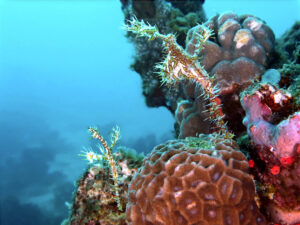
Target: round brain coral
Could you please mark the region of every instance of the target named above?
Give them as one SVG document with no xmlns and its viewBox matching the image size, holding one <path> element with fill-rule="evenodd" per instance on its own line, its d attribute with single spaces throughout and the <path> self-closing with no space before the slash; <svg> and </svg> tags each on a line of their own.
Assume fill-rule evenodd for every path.
<svg viewBox="0 0 300 225">
<path fill-rule="evenodd" d="M 244 155 L 238 151 L 235 143 L 228 143 L 223 140 L 217 139 L 211 135 L 203 135 L 199 138 L 188 138 L 184 140 L 179 140 L 169 141 L 164 144 L 158 145 L 146 159 L 142 168 L 132 181 L 129 190 L 129 203 L 126 211 L 129 224 L 136 225 L 150 224 L 169 225 L 209 225 L 214 224 L 221 225 L 266 224 L 264 217 L 261 215 L 254 200 L 255 191 L 255 187 L 250 175 L 247 172 L 248 168 L 248 164 Z"/>
</svg>

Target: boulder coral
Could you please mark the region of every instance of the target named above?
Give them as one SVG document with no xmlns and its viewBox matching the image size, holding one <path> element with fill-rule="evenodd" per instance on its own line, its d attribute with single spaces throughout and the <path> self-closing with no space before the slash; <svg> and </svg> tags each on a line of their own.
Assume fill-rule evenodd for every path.
<svg viewBox="0 0 300 225">
<path fill-rule="evenodd" d="M 213 224 L 224 225 L 253 224 L 267 224 L 264 218 L 259 211 L 254 199 L 255 191 L 255 187 L 252 179 L 248 172 L 248 163 L 245 157 L 238 149 L 236 144 L 212 135 L 201 135 L 199 138 L 191 139 L 169 141 L 154 148 L 150 155 L 145 159 L 144 163 L 139 172 L 133 179 L 129 188 L 129 202 L 127 206 L 127 221 L 132 225 L 154 224 L 167 225 L 192 225 L 197 224 L 206 225 Z"/>
<path fill-rule="evenodd" d="M 264 21 L 257 17 L 252 15 L 243 15 L 239 16 L 233 13 L 225 13 L 220 15 L 215 16 L 205 23 L 206 26 L 213 31 L 214 35 L 206 43 L 202 50 L 198 54 L 200 62 L 209 73 L 216 76 L 216 81 L 220 87 L 220 94 L 232 93 L 239 87 L 249 83 L 249 80 L 254 80 L 258 77 L 263 74 L 265 68 L 268 62 L 268 57 L 271 53 L 275 42 L 275 37 L 272 30 Z M 190 54 L 194 54 L 195 48 L 195 40 L 194 36 L 198 33 L 198 26 L 194 27 L 195 28 L 190 29 L 187 35 L 187 50 Z"/>
<path fill-rule="evenodd" d="M 245 129 L 241 124 L 244 113 L 240 104 L 239 93 L 252 83 L 253 80 L 260 79 L 266 68 L 274 46 L 275 37 L 270 27 L 258 17 L 251 15 L 243 15 L 239 16 L 233 13 L 226 13 L 215 16 L 203 24 L 213 31 L 213 34 L 201 49 L 198 36 L 201 35 L 202 29 L 200 25 L 194 27 L 189 30 L 187 34 L 186 45 L 186 51 L 191 55 L 196 55 L 200 63 L 214 79 L 220 90 L 218 94 L 223 104 L 223 110 L 225 114 L 225 120 L 228 121 L 228 125 L 237 135 Z M 190 127 L 189 123 L 194 123 L 203 109 L 199 108 L 200 104 L 196 102 L 204 99 L 197 98 L 198 90 L 193 90 L 194 86 L 183 84 L 184 93 L 191 93 L 183 97 L 191 103 L 191 107 L 185 110 L 194 112 L 189 114 L 189 118 L 183 118 L 188 125 L 180 125 L 181 128 Z M 179 137 L 184 138 L 183 134 L 192 132 L 179 130 Z M 204 129 L 202 123 L 198 123 L 198 134 Z M 179 120 L 178 123 L 183 124 Z M 185 90 L 193 88 L 188 91 Z M 196 131 L 193 136 L 197 133 Z"/>
</svg>

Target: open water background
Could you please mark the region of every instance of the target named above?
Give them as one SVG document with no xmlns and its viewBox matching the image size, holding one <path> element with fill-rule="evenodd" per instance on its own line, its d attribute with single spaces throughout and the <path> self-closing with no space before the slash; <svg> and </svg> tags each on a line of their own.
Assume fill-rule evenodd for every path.
<svg viewBox="0 0 300 225">
<path fill-rule="evenodd" d="M 173 121 L 172 115 L 164 108 L 146 108 L 142 94 L 140 76 L 129 69 L 133 54 L 133 46 L 124 38 L 125 31 L 121 30 L 123 18 L 120 1 L 116 0 L 67 0 L 63 1 L 55 0 L 0 0 L 0 207 L 0 225 L 50 225 L 59 224 L 67 215 L 67 208 L 64 203 L 71 200 L 71 195 L 74 188 L 73 184 L 85 168 L 86 162 L 77 156 L 84 146 L 89 147 L 90 141 L 87 126 L 97 125 L 102 133 L 106 135 L 114 125 L 119 124 L 122 132 L 122 144 L 147 153 L 157 144 L 172 137 Z M 239 0 L 206 0 L 204 7 L 208 18 L 219 12 L 233 11 L 239 14 L 246 13 L 254 14 L 267 22 L 278 38 L 285 31 L 292 26 L 296 19 L 300 20 L 300 0 Z"/>
</svg>

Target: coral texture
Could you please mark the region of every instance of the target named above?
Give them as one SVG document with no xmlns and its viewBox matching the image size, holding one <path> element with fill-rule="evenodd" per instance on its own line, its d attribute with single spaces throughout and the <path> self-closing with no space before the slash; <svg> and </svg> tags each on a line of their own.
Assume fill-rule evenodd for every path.
<svg viewBox="0 0 300 225">
<path fill-rule="evenodd" d="M 200 45 L 198 36 L 201 35 L 202 29 L 200 25 L 196 26 L 189 30 L 186 41 L 186 49 L 189 54 L 198 56 L 199 61 L 214 79 L 220 90 L 218 94 L 223 104 L 223 109 L 229 128 L 238 134 L 244 129 L 241 124 L 244 114 L 240 104 L 239 93 L 247 87 L 254 80 L 260 78 L 268 64 L 268 59 L 273 49 L 275 38 L 271 29 L 260 19 L 251 15 L 246 15 L 238 16 L 233 13 L 225 13 L 214 17 L 204 24 L 214 31 L 214 35 L 207 41 L 202 49 L 199 49 Z M 191 134 L 191 131 L 180 130 L 191 127 L 190 123 L 194 123 L 198 117 L 204 117 L 198 114 L 204 110 L 197 101 L 204 101 L 198 95 L 200 90 L 193 90 L 193 86 L 184 84 L 183 87 L 183 93 L 189 93 L 182 98 L 189 101 L 191 107 L 187 108 L 189 117 L 184 119 L 187 125 L 182 125 L 182 121 L 177 121 L 180 124 L 179 137 L 184 138 L 184 134 Z M 203 123 L 198 123 L 199 130 L 195 132 L 193 136 L 205 129 Z M 186 89 L 192 89 L 187 91 Z"/>
<path fill-rule="evenodd" d="M 291 109 L 291 95 L 287 92 L 281 90 L 277 90 L 273 85 L 263 85 L 252 95 L 243 95 L 242 104 L 246 112 L 246 116 L 244 120 L 244 125 L 248 127 L 248 132 L 253 142 L 257 145 L 267 146 L 272 149 L 272 152 L 276 158 L 280 160 L 294 156 L 297 144 L 300 139 L 300 135 L 299 131 L 300 127 L 300 116 L 299 111 L 287 119 L 278 124 L 274 124 L 278 118 L 280 113 L 288 113 Z M 277 115 L 274 115 L 276 111 Z"/>
<path fill-rule="evenodd" d="M 128 199 L 128 188 L 130 180 L 140 166 L 144 157 L 138 154 L 133 150 L 119 146 L 119 151 L 113 155 L 118 164 L 119 182 L 118 180 L 119 186 L 119 201 L 116 201 L 116 198 L 114 184 L 109 166 L 105 164 L 93 164 L 89 166 L 77 183 L 76 191 L 74 193 L 74 199 L 71 208 L 70 217 L 64 221 L 63 225 L 77 225 L 81 224 L 88 225 L 94 225 L 98 224 L 105 225 L 127 225 L 126 219 L 125 210 Z M 121 204 L 121 211 L 119 204 Z"/>
<path fill-rule="evenodd" d="M 165 106 L 175 115 L 178 136 L 185 139 L 171 140 L 154 148 L 141 165 L 141 157 L 130 157 L 129 151 L 111 152 L 115 142 L 110 147 L 98 136 L 106 151 L 104 163 L 91 165 L 77 183 L 71 215 L 65 224 L 110 225 L 116 224 L 147 225 L 251 225 L 257 224 L 300 225 L 300 123 L 299 98 L 300 89 L 299 66 L 300 46 L 298 42 L 299 24 L 296 23 L 291 32 L 287 32 L 283 37 L 280 59 L 273 60 L 280 55 L 274 55 L 274 34 L 264 21 L 252 15 L 238 16 L 232 12 L 215 16 L 204 25 L 195 25 L 205 19 L 200 0 L 179 1 L 175 0 L 121 0 L 126 20 L 127 35 L 135 44 L 137 55 L 132 68 L 140 74 L 143 80 L 143 92 L 149 106 Z M 242 154 L 234 140 L 234 134 L 238 136 L 246 129 L 245 135 L 238 138 L 244 149 Z M 99 156 L 87 151 L 85 156 L 102 162 Z M 277 63 L 276 69 L 265 70 Z M 162 44 L 167 55 L 163 57 Z M 166 82 L 170 87 L 161 86 Z M 141 38 L 135 39 L 135 34 Z"/>
<path fill-rule="evenodd" d="M 214 31 L 215 35 L 213 41 L 208 40 L 203 49 L 199 54 L 199 58 L 201 63 L 208 72 L 216 75 L 216 81 L 220 86 L 220 94 L 232 93 L 238 87 L 248 84 L 250 79 L 254 79 L 263 73 L 264 68 L 267 64 L 267 57 L 271 52 L 274 45 L 275 38 L 273 32 L 266 24 L 266 23 L 257 17 L 250 15 L 246 15 L 238 16 L 233 13 L 227 13 L 213 17 L 204 24 Z M 194 54 L 195 48 L 195 42 L 194 38 L 198 31 L 198 25 L 190 30 L 187 36 L 187 49 L 190 54 Z"/>
<path fill-rule="evenodd" d="M 254 152 L 250 153 L 258 166 L 253 171 L 256 177 L 260 181 L 260 185 L 263 207 L 271 221 L 284 224 L 293 224 L 300 223 L 300 213 L 296 213 L 300 211 L 300 111 L 293 112 L 298 109 L 292 107 L 292 99 L 290 94 L 269 84 L 257 85 L 252 89 L 242 95 L 242 104 L 246 112 L 244 123 L 247 127 L 248 132 L 254 146 Z"/>
<path fill-rule="evenodd" d="M 192 27 L 203 22 L 206 18 L 202 6 L 201 1 L 187 0 L 189 1 L 157 0 L 148 0 L 144 1 L 136 0 L 122 0 L 122 7 L 125 17 L 125 23 L 134 17 L 141 19 L 152 25 L 156 25 L 162 34 L 176 33 L 178 42 L 180 45 L 185 46 L 186 32 Z M 155 64 L 161 62 L 162 56 L 163 54 L 160 40 L 156 40 L 148 43 L 144 38 L 136 39 L 131 33 L 127 33 L 127 37 L 133 42 L 136 50 L 135 62 L 130 67 L 141 76 L 143 83 L 143 95 L 145 96 L 147 105 L 152 107 L 165 106 L 173 113 L 176 109 L 178 96 L 180 93 L 175 89 L 170 89 L 164 86 L 162 86 L 159 78 L 156 74 L 154 68 Z"/>
<path fill-rule="evenodd" d="M 211 133 L 211 128 L 210 130 L 211 125 L 210 121 L 206 118 L 210 118 L 209 117 L 208 113 L 204 113 L 205 105 L 205 101 L 195 101 L 194 105 L 191 101 L 185 100 L 179 102 L 175 113 L 175 118 L 178 125 L 178 138 L 182 138 L 186 137 L 195 136 L 195 134 L 199 134 L 201 133 L 206 134 Z"/>
<path fill-rule="evenodd" d="M 133 15 L 151 25 L 156 25 L 161 34 L 176 33 L 178 44 L 186 49 L 190 55 L 195 55 L 210 75 L 215 75 L 215 81 L 220 87 L 220 98 L 222 102 L 226 102 L 231 104 L 224 104 L 225 119 L 228 123 L 229 128 L 238 135 L 245 129 L 241 124 L 244 114 L 240 104 L 239 93 L 250 84 L 253 79 L 260 78 L 266 68 L 273 49 L 275 38 L 271 29 L 260 19 L 251 15 L 236 16 L 233 12 L 215 16 L 204 24 L 216 33 L 205 45 L 203 49 L 199 49 L 199 37 L 202 31 L 201 25 L 196 26 L 205 20 L 201 3 L 205 1 L 194 1 L 150 0 L 146 1 L 128 0 L 123 6 L 123 11 L 126 19 L 130 19 Z M 161 80 L 155 74 L 154 65 L 160 62 L 163 56 L 159 40 L 148 42 L 141 38 L 137 39 L 131 33 L 126 34 L 135 45 L 137 54 L 131 67 L 141 75 L 143 83 L 143 93 L 146 98 L 146 104 L 151 107 L 166 106 L 177 119 L 175 126 L 177 137 L 182 138 L 189 136 L 195 136 L 200 133 L 211 133 L 210 124 L 201 120 L 205 116 L 203 105 L 204 100 L 198 95 L 200 91 L 195 89 L 194 85 L 186 82 L 179 82 L 178 87 L 167 88 L 161 85 Z M 184 100 L 190 102 L 184 105 L 184 110 L 180 102 Z M 181 115 L 175 115 L 178 111 Z"/>
<path fill-rule="evenodd" d="M 299 64 L 300 62 L 300 55 L 299 53 L 296 57 L 294 54 L 294 52 L 296 49 L 300 44 L 300 21 L 297 21 L 293 26 L 278 39 L 280 46 L 286 53 L 287 51 L 287 56 L 290 61 L 294 61 Z"/>
<path fill-rule="evenodd" d="M 158 145 L 146 159 L 142 168 L 132 181 L 129 190 L 129 203 L 127 206 L 127 218 L 130 224 L 135 225 L 152 224 L 169 225 L 216 224 L 220 225 L 259 224 L 266 224 L 264 217 L 261 215 L 254 200 L 255 188 L 251 176 L 247 173 L 248 165 L 244 155 L 236 149 L 237 147 L 235 143 L 226 142 L 211 135 L 207 136 L 203 135 L 198 138 L 192 139 L 168 141 L 164 144 Z"/>
<path fill-rule="evenodd" d="M 293 81 L 289 87 L 289 89 L 288 89 L 292 94 L 295 100 L 295 105 L 300 108 L 300 64 L 296 64 L 298 65 L 298 71 L 299 69 L 298 75 Z"/>
<path fill-rule="evenodd" d="M 116 225 L 126 225 L 125 213 L 118 210 L 118 205 L 114 199 L 114 195 L 113 182 L 109 170 L 102 168 L 99 166 L 93 166 L 88 168 L 81 179 L 77 183 L 78 188 L 74 196 L 74 201 L 71 215 L 69 220 L 69 224 L 72 225 L 84 224 L 91 225 L 95 224 Z M 121 190 L 119 194 L 120 196 L 121 205 L 125 208 L 127 200 L 127 194 L 128 184 L 123 184 L 120 189 Z"/>
<path fill-rule="evenodd" d="M 158 73 L 161 78 L 161 82 L 170 86 L 185 80 L 190 80 L 200 87 L 202 91 L 201 95 L 205 100 L 205 111 L 209 113 L 207 118 L 211 121 L 211 127 L 213 131 L 218 131 L 225 139 L 230 139 L 234 136 L 228 129 L 223 117 L 224 115 L 221 107 L 221 103 L 218 94 L 218 88 L 213 83 L 213 79 L 207 72 L 198 62 L 196 57 L 187 53 L 182 47 L 178 45 L 175 35 L 171 34 L 165 35 L 160 33 L 157 27 L 145 24 L 145 21 L 139 21 L 134 18 L 126 24 L 126 30 L 131 32 L 141 37 L 147 37 L 150 42 L 157 39 L 164 41 L 162 43 L 167 54 L 162 62 L 156 65 L 156 69 L 160 69 Z M 200 43 L 199 47 L 202 47 L 211 35 L 211 30 L 204 26 L 201 26 L 201 35 L 197 36 Z"/>
</svg>

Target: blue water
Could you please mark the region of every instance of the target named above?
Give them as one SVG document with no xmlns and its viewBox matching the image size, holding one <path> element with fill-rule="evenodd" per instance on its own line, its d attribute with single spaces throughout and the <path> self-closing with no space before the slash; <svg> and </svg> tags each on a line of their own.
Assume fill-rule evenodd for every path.
<svg viewBox="0 0 300 225">
<path fill-rule="evenodd" d="M 121 128 L 123 144 L 136 148 L 140 151 L 149 152 L 153 146 L 164 140 L 172 137 L 173 121 L 172 115 L 164 108 L 146 108 L 142 94 L 141 81 L 139 75 L 128 69 L 134 54 L 132 46 L 124 36 L 125 32 L 121 29 L 123 18 L 120 2 L 116 0 L 80 1 L 76 0 L 58 1 L 34 0 L 30 1 L 14 0 L 0 0 L 0 142 L 1 146 L 0 167 L 0 225 L 13 225 L 58 224 L 67 214 L 67 209 L 63 202 L 70 201 L 73 188 L 73 181 L 80 175 L 86 164 L 76 155 L 90 142 L 86 127 L 96 124 L 105 135 L 117 123 Z M 257 0 L 247 1 L 207 0 L 204 7 L 208 18 L 218 12 L 233 11 L 239 14 L 244 13 L 254 14 L 265 20 L 278 37 L 294 23 L 296 19 L 300 20 L 300 0 Z"/>
</svg>

